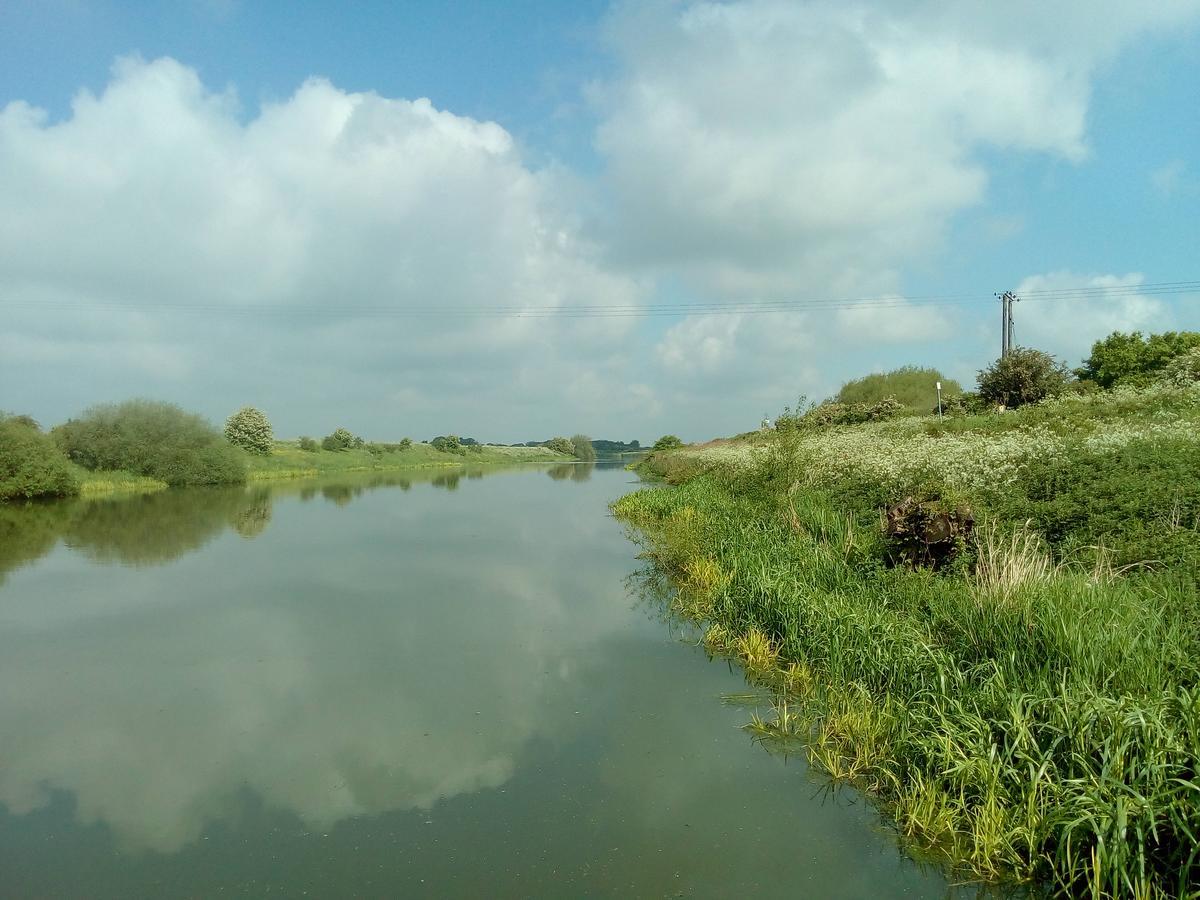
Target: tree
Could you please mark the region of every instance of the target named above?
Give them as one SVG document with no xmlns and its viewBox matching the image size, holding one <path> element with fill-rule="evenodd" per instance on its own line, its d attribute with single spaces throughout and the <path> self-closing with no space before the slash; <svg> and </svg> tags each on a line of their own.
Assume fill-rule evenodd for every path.
<svg viewBox="0 0 1200 900">
<path fill-rule="evenodd" d="M 664 435 L 655 442 L 652 449 L 655 451 L 671 450 L 683 446 L 682 440 L 678 437 L 674 435 Z"/>
<path fill-rule="evenodd" d="M 308 436 L 301 436 L 298 441 L 298 445 L 300 450 L 308 452 L 317 452 L 320 448 L 320 446 L 316 440 Z"/>
<path fill-rule="evenodd" d="M 571 439 L 574 456 L 583 461 L 594 461 L 596 457 L 595 449 L 589 437 L 582 434 L 576 434 Z"/>
<path fill-rule="evenodd" d="M 49 496 L 66 496 L 78 493 L 79 486 L 66 457 L 50 438 L 28 424 L 32 420 L 25 416 L 6 418 L 0 415 L 0 501 Z"/>
<path fill-rule="evenodd" d="M 240 409 L 226 420 L 224 431 L 225 437 L 231 444 L 241 447 L 249 452 L 260 455 L 268 455 L 274 447 L 274 440 L 272 427 L 266 416 L 256 408 L 246 406 Z"/>
<path fill-rule="evenodd" d="M 979 372 L 979 395 L 988 404 L 1014 408 L 1062 393 L 1066 390 L 1070 379 L 1070 374 L 1066 367 L 1049 354 L 1035 349 L 1016 347 L 993 363 L 990 367 Z"/>
<path fill-rule="evenodd" d="M 362 439 L 344 428 L 339 427 L 332 433 L 324 438 L 321 445 L 324 449 L 332 451 L 342 451 L 362 446 Z"/>
<path fill-rule="evenodd" d="M 941 382 L 943 396 L 960 395 L 964 391 L 958 382 L 945 376 L 936 368 L 920 368 L 909 365 L 887 372 L 868 375 L 845 383 L 834 398 L 835 402 L 842 404 L 871 406 L 892 398 L 900 404 L 905 412 L 924 415 L 937 407 L 937 384 Z"/>
<path fill-rule="evenodd" d="M 89 469 L 122 470 L 163 481 L 172 486 L 199 484 L 239 483 L 246 479 L 245 465 L 240 455 L 209 422 L 172 404 L 147 400 L 133 400 L 118 404 L 96 406 L 52 430 L 52 437 L 71 460 Z"/>
<path fill-rule="evenodd" d="M 572 442 L 565 437 L 559 436 L 553 438 L 546 442 L 545 446 L 554 451 L 568 455 L 575 455 L 575 448 Z"/>
<path fill-rule="evenodd" d="M 433 448 L 442 452 L 464 455 L 465 451 L 458 436 L 452 434 L 434 438 L 430 443 Z"/>
<path fill-rule="evenodd" d="M 1089 356 L 1075 373 L 1078 378 L 1092 381 L 1106 389 L 1122 384 L 1142 386 L 1152 383 L 1167 364 L 1177 357 L 1200 346 L 1200 332 L 1166 332 L 1145 337 L 1138 331 L 1130 333 L 1115 332 L 1094 344 Z"/>
</svg>

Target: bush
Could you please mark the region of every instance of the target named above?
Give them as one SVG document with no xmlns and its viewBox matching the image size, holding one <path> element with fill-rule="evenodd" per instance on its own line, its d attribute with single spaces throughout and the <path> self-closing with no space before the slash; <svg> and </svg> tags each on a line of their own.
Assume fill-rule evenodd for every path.
<svg viewBox="0 0 1200 900">
<path fill-rule="evenodd" d="M 1179 387 L 1187 387 L 1200 381 L 1200 347 L 1193 348 L 1169 361 L 1162 369 L 1159 381 L 1163 383 Z"/>
<path fill-rule="evenodd" d="M 466 451 L 457 435 L 436 436 L 430 443 L 433 448 L 441 452 L 451 453 L 460 455 L 464 455 Z"/>
<path fill-rule="evenodd" d="M 898 403 L 902 412 L 923 415 L 936 408 L 937 398 L 936 386 L 939 381 L 942 385 L 943 396 L 961 394 L 963 390 L 959 383 L 942 375 L 936 368 L 919 368 L 915 366 L 905 366 L 888 372 L 872 374 L 850 381 L 843 385 L 834 399 L 838 404 L 872 406 L 888 400 Z"/>
<path fill-rule="evenodd" d="M 1094 344 L 1090 355 L 1075 373 L 1081 379 L 1092 380 L 1105 389 L 1120 385 L 1145 386 L 1153 382 L 1161 371 L 1174 359 L 1200 346 L 1200 332 L 1167 332 L 1146 337 L 1137 331 L 1130 333 L 1114 332 L 1104 339 Z"/>
<path fill-rule="evenodd" d="M 553 438 L 546 442 L 545 446 L 554 451 L 568 455 L 575 455 L 575 448 L 571 441 L 565 437 L 558 436 Z"/>
<path fill-rule="evenodd" d="M 797 427 L 808 426 L 820 427 L 834 425 L 846 425 L 889 420 L 907 412 L 905 406 L 893 398 L 888 397 L 873 403 L 858 403 L 848 404 L 833 402 L 827 402 L 809 411 L 798 419 L 785 417 L 781 417 L 782 421 Z"/>
<path fill-rule="evenodd" d="M 323 439 L 321 445 L 323 449 L 333 451 L 342 451 L 363 446 L 363 440 L 344 428 L 339 428 Z"/>
<path fill-rule="evenodd" d="M 307 436 L 303 436 L 299 438 L 298 445 L 300 450 L 308 452 L 318 452 L 321 448 L 317 441 L 311 437 Z"/>
<path fill-rule="evenodd" d="M 274 439 L 271 424 L 262 412 L 252 407 L 243 407 L 226 420 L 224 431 L 226 439 L 232 444 L 259 455 L 268 455 L 274 447 Z"/>
<path fill-rule="evenodd" d="M 402 451 L 407 450 L 411 448 L 413 443 L 411 438 L 405 437 L 399 442 L 398 449 Z"/>
<path fill-rule="evenodd" d="M 672 450 L 683 446 L 683 441 L 678 437 L 674 435 L 664 435 L 655 442 L 652 449 L 654 451 Z"/>
<path fill-rule="evenodd" d="M 1068 387 L 1070 375 L 1065 366 L 1057 361 L 1050 355 L 1035 349 L 1017 347 L 979 373 L 979 395 L 987 403 L 1012 408 L 1035 402 L 1064 393 Z"/>
<path fill-rule="evenodd" d="M 209 422 L 172 404 L 146 400 L 134 400 L 123 403 L 96 406 L 53 430 L 52 436 L 71 460 L 89 469 L 124 470 L 159 480 L 173 486 L 201 484 L 237 483 L 245 481 L 245 466 L 239 454 Z"/>
<path fill-rule="evenodd" d="M 50 438 L 28 423 L 34 421 L 25 416 L 0 418 L 0 501 L 52 496 L 66 496 L 78 494 L 79 486 L 66 458 Z"/>
<path fill-rule="evenodd" d="M 582 434 L 576 434 L 571 439 L 572 449 L 573 454 L 579 459 L 583 461 L 594 461 L 596 457 L 596 453 L 590 438 Z"/>
<path fill-rule="evenodd" d="M 977 392 L 962 392 L 964 393 L 943 397 L 942 413 L 947 416 L 963 416 L 980 414 L 988 410 L 988 405 Z"/>
</svg>

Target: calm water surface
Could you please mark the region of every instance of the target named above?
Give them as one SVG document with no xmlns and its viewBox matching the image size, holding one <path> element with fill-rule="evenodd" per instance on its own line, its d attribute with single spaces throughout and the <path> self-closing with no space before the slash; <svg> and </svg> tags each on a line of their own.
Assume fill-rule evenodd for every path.
<svg viewBox="0 0 1200 900">
<path fill-rule="evenodd" d="M 566 467 L 478 475 L 434 474 L 238 489 L 169 492 L 145 498 L 0 509 L 0 895 L 5 897 L 300 896 L 943 897 L 946 879 L 904 857 L 872 811 L 849 792 L 831 796 L 799 760 L 769 755 L 741 730 L 751 711 L 727 700 L 748 690 L 740 676 L 675 635 L 655 607 L 629 588 L 637 551 L 605 506 L 633 486 L 620 468 Z"/>
</svg>

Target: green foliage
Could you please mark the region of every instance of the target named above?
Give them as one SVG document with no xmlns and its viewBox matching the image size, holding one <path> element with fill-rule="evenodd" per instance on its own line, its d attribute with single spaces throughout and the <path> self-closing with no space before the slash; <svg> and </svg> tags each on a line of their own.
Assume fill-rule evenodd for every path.
<svg viewBox="0 0 1200 900">
<path fill-rule="evenodd" d="M 568 438 L 559 436 L 553 438 L 546 442 L 545 446 L 554 451 L 568 455 L 575 455 L 575 446 Z"/>
<path fill-rule="evenodd" d="M 848 406 L 859 405 L 869 407 L 889 399 L 899 403 L 903 412 L 924 415 L 937 408 L 937 383 L 941 381 L 943 397 L 962 394 L 963 390 L 959 383 L 942 375 L 936 368 L 922 368 L 909 365 L 888 372 L 868 375 L 848 382 L 840 389 L 834 399 L 836 403 Z"/>
<path fill-rule="evenodd" d="M 298 443 L 299 449 L 308 452 L 316 452 L 321 449 L 321 445 L 314 439 L 308 436 L 303 436 L 299 438 Z"/>
<path fill-rule="evenodd" d="M 92 407 L 79 417 L 56 427 L 51 434 L 70 459 L 87 469 L 122 470 L 160 480 L 172 486 L 202 484 L 240 483 L 245 480 L 246 472 L 242 457 L 209 422 L 172 404 L 146 400 L 135 400 L 122 403 Z"/>
<path fill-rule="evenodd" d="M 1200 347 L 1195 347 L 1175 357 L 1163 366 L 1160 373 L 1159 382 L 1178 387 L 1186 387 L 1200 382 Z"/>
<path fill-rule="evenodd" d="M 1094 561 L 1098 554 L 1109 554 L 1115 566 L 1146 564 L 1154 568 L 1169 568 L 1197 579 L 1200 574 L 1200 478 L 1200 444 L 1188 439 L 1164 439 L 1147 436 L 1106 452 L 1053 454 L 1035 457 L 1022 467 L 1019 478 L 990 502 L 993 513 L 1008 521 L 1030 520 L 1060 558 L 1081 558 Z"/>
<path fill-rule="evenodd" d="M 776 418 L 776 427 L 785 430 L 789 428 L 815 427 L 819 428 L 834 425 L 847 425 L 888 420 L 907 413 L 905 406 L 890 396 L 874 402 L 846 404 L 837 402 L 827 402 L 815 407 L 798 417 L 785 413 Z"/>
<path fill-rule="evenodd" d="M 456 435 L 451 434 L 434 438 L 430 443 L 433 448 L 441 452 L 450 453 L 460 455 L 465 455 L 466 449 L 461 443 L 460 438 Z"/>
<path fill-rule="evenodd" d="M 79 485 L 71 470 L 68 460 L 52 440 L 30 424 L 33 420 L 25 415 L 7 418 L 0 417 L 0 501 L 40 497 L 73 495 L 79 493 Z"/>
<path fill-rule="evenodd" d="M 249 452 L 261 455 L 269 455 L 274 445 L 274 437 L 270 422 L 262 412 L 252 407 L 243 407 L 227 419 L 224 429 L 225 438 L 232 444 L 241 447 Z"/>
<path fill-rule="evenodd" d="M 1146 337 L 1136 331 L 1131 333 L 1115 332 L 1094 344 L 1090 355 L 1076 372 L 1078 378 L 1093 381 L 1105 389 L 1120 385 L 1144 386 L 1153 382 L 1158 374 L 1176 357 L 1200 347 L 1200 332 L 1167 332 Z"/>
<path fill-rule="evenodd" d="M 596 452 L 591 440 L 588 436 L 581 434 L 576 434 L 570 439 L 573 454 L 581 461 L 589 462 L 596 460 Z"/>
<path fill-rule="evenodd" d="M 1058 362 L 1050 355 L 1036 349 L 1019 347 L 1013 349 L 986 369 L 979 371 L 979 395 L 985 402 L 1010 408 L 1014 408 L 1061 394 L 1067 390 L 1070 374 L 1064 365 Z"/>
<path fill-rule="evenodd" d="M 364 446 L 362 438 L 355 435 L 347 429 L 338 427 L 333 433 L 323 438 L 321 445 L 323 449 L 331 451 L 342 451 Z"/>
<path fill-rule="evenodd" d="M 398 445 L 398 449 L 402 451 L 408 449 L 412 447 L 413 442 L 411 438 L 405 437 L 400 441 Z"/>
<path fill-rule="evenodd" d="M 656 452 L 660 451 L 676 449 L 683 446 L 683 442 L 678 436 L 672 435 L 663 435 L 652 445 L 652 450 Z"/>
</svg>

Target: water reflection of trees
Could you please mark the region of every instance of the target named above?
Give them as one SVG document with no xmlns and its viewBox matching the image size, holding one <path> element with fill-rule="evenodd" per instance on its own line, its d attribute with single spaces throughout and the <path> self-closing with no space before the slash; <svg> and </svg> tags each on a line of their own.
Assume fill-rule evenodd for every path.
<svg viewBox="0 0 1200 900">
<path fill-rule="evenodd" d="M 584 482 L 589 481 L 596 466 L 595 463 L 563 463 L 550 466 L 546 473 L 554 480 L 570 480 L 578 482 Z"/>
<path fill-rule="evenodd" d="M 271 516 L 270 492 L 264 488 L 246 489 L 240 488 L 195 488 L 133 497 L 6 505 L 0 505 L 0 577 L 18 566 L 36 560 L 52 550 L 59 540 L 100 563 L 119 563 L 133 566 L 163 564 L 202 547 L 229 527 L 247 539 L 257 536 L 268 526 Z"/>
<path fill-rule="evenodd" d="M 140 566 L 165 563 L 200 548 L 229 528 L 248 540 L 264 532 L 271 522 L 273 497 L 296 496 L 303 502 L 319 496 L 342 507 L 376 487 L 396 487 L 408 492 L 416 480 L 449 490 L 457 489 L 462 478 L 482 478 L 481 469 L 406 473 L 384 472 L 342 476 L 321 484 L 286 482 L 249 487 L 195 488 L 172 490 L 142 496 L 0 505 L 0 583 L 7 572 L 47 555 L 60 540 L 98 562 Z"/>
</svg>

